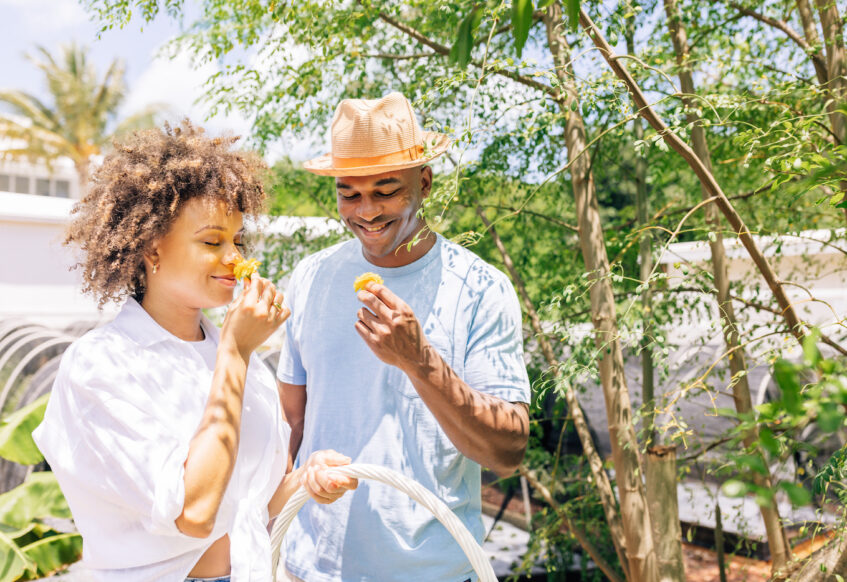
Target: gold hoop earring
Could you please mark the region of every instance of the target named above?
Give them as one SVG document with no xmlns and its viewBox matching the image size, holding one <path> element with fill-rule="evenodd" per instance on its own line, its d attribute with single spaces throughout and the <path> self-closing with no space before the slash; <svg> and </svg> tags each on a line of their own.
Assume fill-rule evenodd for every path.
<svg viewBox="0 0 847 582">
<path fill-rule="evenodd" d="M 157 273 L 159 266 L 157 262 L 156 264 L 153 264 L 152 268 L 152 272 L 153 274 Z"/>
</svg>

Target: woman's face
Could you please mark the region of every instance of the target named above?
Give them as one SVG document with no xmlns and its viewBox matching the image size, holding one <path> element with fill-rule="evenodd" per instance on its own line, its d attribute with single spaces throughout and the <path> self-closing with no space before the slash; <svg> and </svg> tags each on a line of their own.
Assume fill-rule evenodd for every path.
<svg viewBox="0 0 847 582">
<path fill-rule="evenodd" d="M 232 300 L 236 281 L 233 272 L 234 265 L 242 259 L 243 216 L 241 212 L 227 213 L 227 206 L 224 202 L 203 198 L 195 198 L 186 202 L 167 234 L 152 245 L 152 252 L 146 255 L 147 287 L 145 299 L 163 300 L 186 308 L 199 309 L 215 307 L 227 304 Z M 159 265 L 154 274 L 152 267 L 155 264 Z"/>
</svg>

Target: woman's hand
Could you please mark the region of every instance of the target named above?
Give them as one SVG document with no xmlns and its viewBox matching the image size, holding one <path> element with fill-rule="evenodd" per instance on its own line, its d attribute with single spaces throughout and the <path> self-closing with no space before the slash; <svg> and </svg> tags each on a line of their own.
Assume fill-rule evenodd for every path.
<svg viewBox="0 0 847 582">
<path fill-rule="evenodd" d="M 333 450 L 322 450 L 312 453 L 304 466 L 300 478 L 300 482 L 316 502 L 323 504 L 328 504 L 337 500 L 348 490 L 355 490 L 358 485 L 358 479 L 346 476 L 331 469 L 336 467 L 350 464 L 351 459 Z"/>
<path fill-rule="evenodd" d="M 270 336 L 290 315 L 289 309 L 283 305 L 283 294 L 268 280 L 254 275 L 251 279 L 245 279 L 243 292 L 231 303 L 222 326 L 221 335 L 222 343 L 230 342 L 246 360 L 254 350 L 267 340 Z"/>
</svg>

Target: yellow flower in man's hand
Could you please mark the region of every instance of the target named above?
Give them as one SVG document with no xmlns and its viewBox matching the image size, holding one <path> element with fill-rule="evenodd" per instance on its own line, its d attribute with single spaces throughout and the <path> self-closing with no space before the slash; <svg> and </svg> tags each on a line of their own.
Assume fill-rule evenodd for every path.
<svg viewBox="0 0 847 582">
<path fill-rule="evenodd" d="M 261 262 L 254 258 L 243 259 L 236 264 L 233 272 L 235 277 L 238 279 L 248 278 L 256 272 Z"/>
<path fill-rule="evenodd" d="M 366 272 L 355 279 L 354 284 L 354 291 L 357 292 L 362 289 L 365 289 L 369 283 L 383 284 L 383 278 L 377 274 L 370 272 Z"/>
</svg>

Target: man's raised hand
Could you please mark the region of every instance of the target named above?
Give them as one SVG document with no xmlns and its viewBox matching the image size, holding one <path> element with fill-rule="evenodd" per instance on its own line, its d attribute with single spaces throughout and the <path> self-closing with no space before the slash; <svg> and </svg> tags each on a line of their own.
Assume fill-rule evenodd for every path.
<svg viewBox="0 0 847 582">
<path fill-rule="evenodd" d="M 426 361 L 431 352 L 429 343 L 424 335 L 421 325 L 410 306 L 383 285 L 371 282 L 366 288 L 359 291 L 356 296 L 364 305 L 358 312 L 358 320 L 355 325 L 356 330 L 377 357 L 384 362 L 405 371 Z"/>
</svg>

